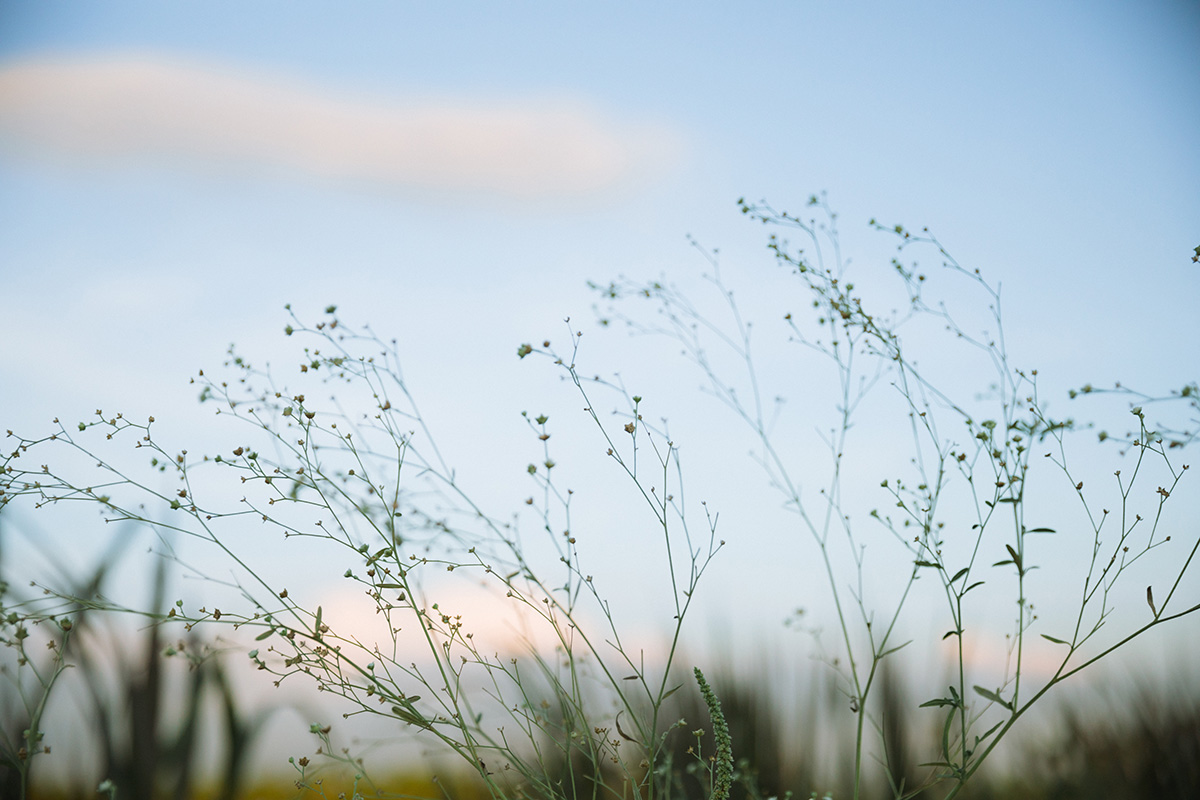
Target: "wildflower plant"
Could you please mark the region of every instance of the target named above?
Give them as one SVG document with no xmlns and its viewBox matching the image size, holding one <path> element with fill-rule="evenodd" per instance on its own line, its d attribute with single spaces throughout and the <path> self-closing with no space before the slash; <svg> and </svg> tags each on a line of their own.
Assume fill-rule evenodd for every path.
<svg viewBox="0 0 1200 800">
<path fill-rule="evenodd" d="M 105 521 L 144 524 L 168 542 L 186 536 L 217 552 L 232 571 L 229 579 L 207 576 L 231 591 L 230 600 L 198 607 L 181 597 L 167 608 L 102 607 L 192 628 L 219 625 L 254 636 L 247 658 L 277 686 L 298 679 L 347 702 L 345 717 L 380 715 L 457 755 L 497 798 L 653 797 L 670 784 L 655 768 L 676 721 L 665 718 L 665 700 L 681 686 L 668 683 L 685 616 L 706 567 L 719 549 L 715 521 L 704 512 L 702 534 L 693 535 L 683 495 L 675 445 L 640 418 L 641 397 L 626 397 L 630 411 L 613 426 L 601 421 L 573 364 L 581 333 L 573 333 L 569 357 L 559 357 L 547 340 L 538 350 L 574 381 L 615 467 L 625 475 L 660 539 L 671 606 L 671 643 L 664 663 L 648 662 L 630 646 L 582 557 L 570 516 L 573 492 L 558 483 L 548 416 L 524 416 L 542 456 L 526 470 L 537 491 L 524 502 L 558 559 L 553 569 L 530 557 L 520 516 L 506 521 L 478 506 L 444 457 L 402 375 L 397 350 L 369 331 L 349 332 L 330 305 L 323 320 L 309 327 L 293 314 L 285 335 L 308 340 L 297 370 L 304 390 L 286 386 L 268 369 L 259 369 L 231 347 L 225 380 L 200 372 L 193 380 L 219 416 L 240 427 L 236 447 L 201 455 L 160 442 L 152 416 L 144 422 L 97 410 L 95 417 L 33 440 L 8 433 L 13 447 L 0 463 L 0 504 L 30 500 L 37 509 L 79 501 L 100 505 Z M 313 545 L 308 557 L 340 573 L 383 624 L 383 641 L 365 641 L 311 604 L 297 572 L 252 559 L 263 529 L 274 539 Z M 554 640 L 554 653 L 535 649 L 517 658 L 479 643 L 468 619 L 454 607 L 453 579 L 478 587 Z M 101 448 L 128 445 L 149 467 L 147 478 L 119 465 Z M 330 725 L 313 724 L 323 755 L 351 764 L 367 782 L 363 760 L 338 756 L 329 743 Z M 52 466 L 65 449 L 93 464 L 82 477 Z M 313 787 L 309 758 L 293 759 L 300 786 Z M 43 585 L 42 592 L 72 601 L 58 586 Z M 337 391 L 327 404 L 314 398 L 332 385 Z"/>
<path fill-rule="evenodd" d="M 805 216 L 739 200 L 739 211 L 756 222 L 800 236 L 800 247 L 772 232 L 767 243 L 777 263 L 795 279 L 796 295 L 813 313 L 783 315 L 790 343 L 825 364 L 837 390 L 832 422 L 823 431 L 826 481 L 815 489 L 797 477 L 817 453 L 777 443 L 780 408 L 769 409 L 769 377 L 806 370 L 799 356 L 792 366 L 774 359 L 764 372 L 753 355 L 751 325 L 722 275 L 717 253 L 700 250 L 711 268 L 704 276 L 726 309 L 722 322 L 669 282 L 623 278 L 595 287 L 607 305 L 599 310 L 601 325 L 623 323 L 637 335 L 666 336 L 703 375 L 707 391 L 744 424 L 756 446 L 753 456 L 795 520 L 794 531 L 819 554 L 835 615 L 838 643 L 823 658 L 837 673 L 857 726 L 852 796 L 862 796 L 873 755 L 889 777 L 904 773 L 906 765 L 889 764 L 887 748 L 870 744 L 874 732 L 882 741 L 885 722 L 873 715 L 872 702 L 884 662 L 911 642 L 900 640 L 918 578 L 930 576 L 940 585 L 947 629 L 942 639 L 954 645 L 954 684 L 922 705 L 944 715 L 938 751 L 926 759 L 927 778 L 917 786 L 891 783 L 895 797 L 909 797 L 942 783 L 947 798 L 956 796 L 1010 730 L 1047 691 L 1161 625 L 1200 611 L 1184 580 L 1200 546 L 1200 535 L 1179 543 L 1163 532 L 1167 500 L 1186 485 L 1188 465 L 1178 457 L 1200 432 L 1200 395 L 1194 382 L 1161 397 L 1139 394 L 1119 385 L 1107 392 L 1131 398 L 1132 430 L 1122 437 L 1100 432 L 1097 439 L 1124 447 L 1115 459 L 1127 461 L 1103 492 L 1085 489 L 1074 454 L 1083 425 L 1051 415 L 1039 392 L 1038 371 L 1013 367 L 1006 342 L 999 287 L 957 262 L 931 233 L 870 222 L 871 227 L 898 240 L 890 266 L 901 299 L 890 312 L 878 289 L 887 276 L 865 274 L 842 256 L 836 216 L 823 197 L 811 196 Z M 1030 480 L 1062 488 L 1074 502 L 1073 526 L 1086 534 L 1074 557 L 1084 568 L 1069 628 L 1046 630 L 1038 624 L 1029 577 L 1045 550 L 1041 541 L 1058 532 L 1036 519 L 1044 510 L 1026 489 Z M 852 457 L 871 450 L 854 432 L 882 403 L 898 411 L 911 436 L 906 467 L 898 474 L 871 474 Z M 982 637 L 987 623 L 972 600 L 990 590 L 988 605 L 1013 597 L 1016 609 L 1001 662 L 985 670 L 967 658 L 969 636 Z M 1102 641 L 1100 635 L 1136 562 L 1157 555 L 1155 585 L 1145 588 L 1145 622 Z M 965 347 L 972 364 L 990 374 L 990 389 L 981 403 L 924 366 L 948 344 Z M 887 546 L 881 530 L 905 558 L 909 569 L 893 599 L 876 608 L 866 592 L 868 580 L 886 569 L 867 555 Z M 949 301 L 931 298 L 931 283 L 956 280 L 985 302 L 987 320 L 965 324 Z M 1042 645 L 1058 648 L 1051 676 L 1032 684 L 1025 665 L 1030 650 Z M 873 531 L 854 524 L 848 510 L 863 499 L 878 504 L 870 513 Z M 941 267 L 929 275 L 907 256 L 914 247 L 933 252 Z M 1184 410 L 1177 422 L 1150 423 L 1146 410 L 1152 405 Z M 1001 684 L 983 685 L 974 672 L 1003 673 Z M 651 318 L 628 304 L 650 301 L 657 313 Z M 1100 393 L 1090 385 L 1070 392 L 1071 398 Z M 929 323 L 942 330 L 930 350 Z M 734 375 L 720 365 L 738 364 Z"/>
</svg>

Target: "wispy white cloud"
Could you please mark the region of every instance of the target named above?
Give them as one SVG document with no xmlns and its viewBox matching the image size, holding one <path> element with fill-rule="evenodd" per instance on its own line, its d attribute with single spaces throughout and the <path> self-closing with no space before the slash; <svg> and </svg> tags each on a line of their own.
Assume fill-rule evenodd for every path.
<svg viewBox="0 0 1200 800">
<path fill-rule="evenodd" d="M 153 55 L 111 55 L 102 57 L 28 59 L 0 67 L 0 148 L 96 160 L 166 158 L 237 169 L 260 166 L 298 170 L 323 177 L 376 183 L 404 189 L 481 193 L 534 200 L 584 196 L 621 187 L 662 171 L 680 150 L 679 137 L 663 126 L 620 121 L 578 102 L 511 103 L 367 98 L 222 65 L 191 63 Z"/>
</svg>

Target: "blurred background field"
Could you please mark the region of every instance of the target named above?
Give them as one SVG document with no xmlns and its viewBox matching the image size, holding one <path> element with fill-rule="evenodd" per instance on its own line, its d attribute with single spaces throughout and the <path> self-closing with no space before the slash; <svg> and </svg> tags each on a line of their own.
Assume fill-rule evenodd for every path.
<svg viewBox="0 0 1200 800">
<path fill-rule="evenodd" d="M 41 756 L 32 773 L 29 797 L 44 800 L 95 798 L 103 775 L 108 782 L 99 794 L 117 798 L 222 800 L 365 796 L 486 800 L 488 790 L 446 753 L 431 749 L 397 723 L 371 726 L 340 718 L 340 704 L 278 689 L 249 666 L 242 649 L 169 627 L 139 626 L 77 610 L 70 670 L 53 698 L 43 728 L 51 753 Z M 1101 667 L 1076 686 L 1067 685 L 1034 713 L 969 787 L 966 797 L 982 799 L 1192 798 L 1200 793 L 1200 684 L 1194 671 L 1159 674 Z M 738 773 L 732 797 L 741 800 L 776 797 L 849 796 L 854 743 L 853 714 L 829 667 L 815 660 L 796 662 L 765 646 L 758 651 L 731 653 L 714 646 L 706 660 L 733 737 Z M 918 785 L 937 749 L 943 714 L 917 704 L 936 689 L 937 676 L 917 673 L 902 659 L 889 662 L 874 713 L 895 768 L 890 780 L 881 764 L 869 769 L 864 798 L 892 798 L 894 785 Z M 682 798 L 705 800 L 707 792 L 688 749 L 698 744 L 691 731 L 709 726 L 708 712 L 694 690 L 677 692 L 669 717 L 690 723 L 675 735 L 672 760 Z M 6 651 L 0 705 L 6 758 L 13 758 L 27 719 L 16 691 L 11 651 Z M 109 565 L 103 565 L 75 586 L 80 598 L 104 592 Z M 307 729 L 313 718 L 330 723 L 335 759 Z M 20 797 L 15 771 L 0 766 L 1 796 Z M 162 591 L 166 572 L 159 568 L 148 580 Z M 294 762 L 307 759 L 303 786 Z"/>
</svg>

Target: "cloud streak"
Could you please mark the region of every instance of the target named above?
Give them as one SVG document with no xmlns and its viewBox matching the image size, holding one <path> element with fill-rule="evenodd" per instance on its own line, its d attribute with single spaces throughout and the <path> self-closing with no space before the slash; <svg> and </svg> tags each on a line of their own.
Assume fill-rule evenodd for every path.
<svg viewBox="0 0 1200 800">
<path fill-rule="evenodd" d="M 483 194 L 530 200 L 582 197 L 626 187 L 664 170 L 680 150 L 679 137 L 660 125 L 621 123 L 579 103 L 544 102 L 513 105 L 353 97 L 292 81 L 215 65 L 188 63 L 157 56 L 127 55 L 86 58 L 44 58 L 19 61 L 0 68 L 0 150 L 100 161 L 158 159 L 241 171 L 256 167 L 295 170 L 325 178 L 372 183 L 407 190 Z"/>
</svg>

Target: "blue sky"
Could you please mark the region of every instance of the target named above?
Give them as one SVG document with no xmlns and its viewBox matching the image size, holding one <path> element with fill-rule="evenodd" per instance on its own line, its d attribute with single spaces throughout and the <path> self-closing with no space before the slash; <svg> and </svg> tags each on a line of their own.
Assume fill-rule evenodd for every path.
<svg viewBox="0 0 1200 800">
<path fill-rule="evenodd" d="M 772 527 L 769 494 L 742 485 L 747 444 L 731 434 L 707 436 L 698 377 L 668 360 L 670 349 L 596 330 L 587 282 L 625 275 L 693 280 L 705 267 L 684 236 L 722 250 L 724 276 L 771 316 L 786 289 L 764 249 L 765 232 L 736 213 L 740 196 L 794 209 L 821 190 L 840 214 L 845 250 L 864 263 L 887 262 L 892 243 L 867 230 L 867 219 L 933 229 L 959 261 L 1003 283 L 1015 362 L 1041 369 L 1053 397 L 1073 386 L 1122 380 L 1157 393 L 1194 379 L 1200 367 L 1200 269 L 1189 260 L 1200 239 L 1200 8 L 1194 3 L 669 3 L 649 4 L 198 2 L 77 4 L 8 0 L 0 6 L 0 284 L 7 330 L 0 352 L 0 415 L 5 426 L 35 432 L 53 416 L 85 417 L 98 407 L 155 415 L 179 438 L 212 422 L 186 381 L 198 367 L 217 367 L 227 344 L 278 356 L 286 302 L 312 320 L 326 304 L 399 340 L 409 379 L 423 398 L 452 458 L 498 508 L 524 496 L 523 466 L 536 455 L 517 412 L 577 413 L 578 404 L 550 370 L 514 359 L 518 343 L 558 337 L 568 315 L 586 331 L 588 369 L 656 389 L 660 413 L 681 417 L 700 490 L 727 501 L 723 533 L 731 546 L 714 568 L 716 590 L 704 613 L 736 627 L 750 615 L 773 637 L 791 606 L 823 607 L 802 543 L 761 540 L 748 532 Z M 653 579 L 630 542 L 615 531 L 594 556 L 621 590 Z M 601 479 L 580 464 L 580 481 Z"/>
</svg>

